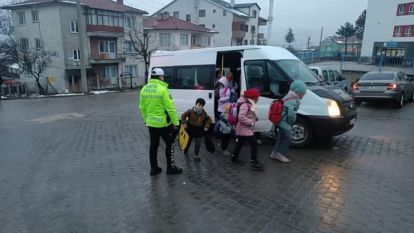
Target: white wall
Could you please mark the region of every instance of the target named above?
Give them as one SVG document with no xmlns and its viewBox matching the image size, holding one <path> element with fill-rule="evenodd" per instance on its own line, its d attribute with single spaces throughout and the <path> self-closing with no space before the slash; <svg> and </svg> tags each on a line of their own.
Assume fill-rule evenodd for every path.
<svg viewBox="0 0 414 233">
<path fill-rule="evenodd" d="M 19 10 L 13 11 L 13 21 L 15 30 L 14 34 L 18 37 L 29 38 L 29 47 L 34 48 L 35 46 L 35 38 L 40 38 L 45 51 L 53 51 L 57 52 L 57 57 L 54 57 L 52 62 L 44 73 L 43 75 L 46 76 L 53 77 L 51 84 L 58 90 L 64 90 L 66 86 L 64 76 L 64 70 L 65 66 L 64 53 L 62 41 L 62 37 L 60 19 L 59 12 L 60 14 L 59 6 L 47 6 L 39 8 L 35 7 L 31 9 Z M 17 16 L 17 12 L 22 12 L 25 11 L 26 24 L 22 25 L 18 24 Z M 33 23 L 31 10 L 38 10 L 38 23 Z"/>
<path fill-rule="evenodd" d="M 366 21 L 364 36 L 361 55 L 364 56 L 372 56 L 374 42 L 385 42 L 389 41 L 408 42 L 406 41 L 414 42 L 414 37 L 393 37 L 394 30 L 394 26 L 401 25 L 414 25 L 414 15 L 402 16 L 396 16 L 398 5 L 402 3 L 407 3 L 410 1 L 404 0 L 369 0 L 368 3 Z"/>
<path fill-rule="evenodd" d="M 186 20 L 186 15 L 191 13 L 191 19 L 193 23 L 198 24 L 203 24 L 207 27 L 220 33 L 214 35 L 214 41 L 215 46 L 231 46 L 232 30 L 232 24 L 233 14 L 227 10 L 226 16 L 223 16 L 224 9 L 209 2 L 202 0 L 200 0 L 199 10 L 206 10 L 206 17 L 198 17 L 194 17 L 194 0 L 178 0 L 161 11 L 164 12 L 169 12 L 170 16 L 174 16 L 173 15 L 174 10 L 179 12 L 179 18 L 182 20 Z M 193 21 L 198 18 L 198 22 Z M 215 13 L 212 11 L 215 10 Z M 213 25 L 215 26 L 213 29 Z"/>
</svg>

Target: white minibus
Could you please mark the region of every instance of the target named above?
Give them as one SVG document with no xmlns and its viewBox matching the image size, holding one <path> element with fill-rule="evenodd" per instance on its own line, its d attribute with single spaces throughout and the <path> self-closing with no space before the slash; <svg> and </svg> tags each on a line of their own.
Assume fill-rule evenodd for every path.
<svg viewBox="0 0 414 233">
<path fill-rule="evenodd" d="M 234 81 L 239 87 L 238 91 L 241 95 L 245 89 L 257 88 L 262 92 L 258 104 L 258 114 L 259 120 L 254 129 L 259 132 L 265 132 L 274 131 L 274 127 L 267 117 L 270 104 L 274 99 L 281 98 L 289 91 L 290 83 L 294 80 L 301 80 L 308 85 L 309 90 L 302 100 L 298 113 L 297 121 L 292 129 L 292 145 L 299 147 L 303 147 L 307 145 L 316 137 L 340 135 L 348 131 L 354 126 L 357 114 L 355 105 L 351 96 L 341 89 L 335 87 L 325 86 L 307 66 L 295 56 L 283 48 L 268 46 L 235 46 L 231 47 L 222 47 L 176 51 L 157 51 L 151 55 L 150 70 L 154 68 L 162 68 L 165 73 L 165 80 L 169 85 L 170 92 L 177 109 L 178 114 L 180 114 L 193 106 L 197 98 L 204 98 L 206 102 L 205 110 L 214 118 L 216 106 L 214 92 L 216 80 L 221 76 L 223 71 L 231 71 L 234 77 Z"/>
</svg>

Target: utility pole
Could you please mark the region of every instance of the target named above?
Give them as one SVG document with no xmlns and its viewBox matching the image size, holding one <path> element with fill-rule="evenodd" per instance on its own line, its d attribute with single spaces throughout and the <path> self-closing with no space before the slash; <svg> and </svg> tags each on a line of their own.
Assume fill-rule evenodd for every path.
<svg viewBox="0 0 414 233">
<path fill-rule="evenodd" d="M 320 40 L 319 46 L 320 48 L 321 44 L 323 33 L 323 26 L 321 29 Z"/>
<path fill-rule="evenodd" d="M 308 51 L 310 48 L 310 38 L 311 40 L 310 36 L 308 36 L 307 47 Z"/>
<path fill-rule="evenodd" d="M 269 45 L 271 40 L 272 34 L 273 17 L 274 0 L 269 0 L 269 10 L 268 23 L 267 40 L 267 44 Z"/>
<path fill-rule="evenodd" d="M 83 93 L 87 93 L 88 91 L 87 77 L 86 70 L 86 58 L 84 48 L 84 41 L 86 28 L 85 27 L 84 16 L 83 16 L 81 7 L 80 0 L 77 0 L 77 19 L 78 27 L 79 39 L 80 61 L 81 81 L 81 90 Z"/>
</svg>

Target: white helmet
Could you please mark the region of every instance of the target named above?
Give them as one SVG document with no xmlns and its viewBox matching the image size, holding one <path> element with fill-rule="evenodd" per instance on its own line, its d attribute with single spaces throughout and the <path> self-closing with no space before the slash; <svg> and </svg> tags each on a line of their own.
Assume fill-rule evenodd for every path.
<svg viewBox="0 0 414 233">
<path fill-rule="evenodd" d="M 151 75 L 154 76 L 164 76 L 164 73 L 163 69 L 159 68 L 154 68 L 152 71 Z"/>
</svg>

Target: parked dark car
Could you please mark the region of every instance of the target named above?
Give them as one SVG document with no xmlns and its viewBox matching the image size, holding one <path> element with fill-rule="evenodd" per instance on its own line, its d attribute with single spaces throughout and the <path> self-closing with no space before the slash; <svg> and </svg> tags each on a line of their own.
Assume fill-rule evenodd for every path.
<svg viewBox="0 0 414 233">
<path fill-rule="evenodd" d="M 382 72 L 377 71 L 364 74 L 358 82 L 353 84 L 352 89 L 352 94 L 354 98 L 356 103 L 361 103 L 359 102 L 380 99 L 389 99 L 395 101 L 398 107 L 402 107 L 406 101 L 414 101 L 414 90 L 413 79 L 402 72 L 390 71 L 384 71 Z"/>
</svg>

